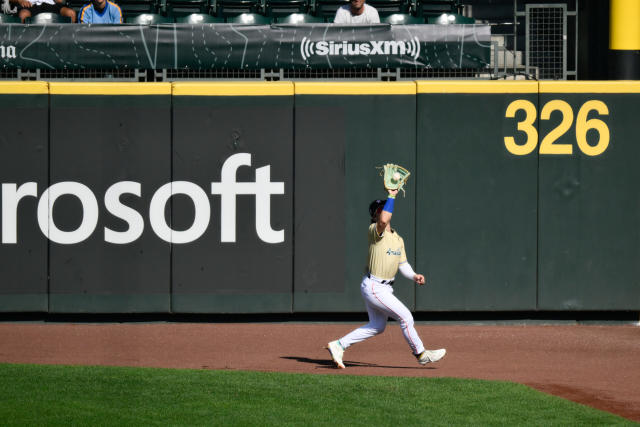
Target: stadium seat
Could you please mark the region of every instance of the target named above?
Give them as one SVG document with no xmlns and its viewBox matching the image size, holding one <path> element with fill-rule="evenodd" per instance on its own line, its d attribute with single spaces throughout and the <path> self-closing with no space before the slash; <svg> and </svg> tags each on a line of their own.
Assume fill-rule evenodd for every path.
<svg viewBox="0 0 640 427">
<path fill-rule="evenodd" d="M 308 14 L 294 13 L 281 18 L 277 18 L 277 23 L 290 24 L 294 24 L 315 23 L 321 23 L 325 21 L 322 18 Z"/>
<path fill-rule="evenodd" d="M 314 15 L 318 16 L 323 18 L 325 22 L 332 22 L 335 17 L 337 9 L 345 5 L 349 4 L 349 0 L 316 0 L 315 5 L 315 11 Z"/>
<path fill-rule="evenodd" d="M 428 18 L 434 16 L 439 16 L 445 13 L 459 13 L 460 2 L 456 0 L 411 0 L 418 3 L 414 3 L 414 7 L 416 11 L 416 16 Z"/>
<path fill-rule="evenodd" d="M 162 0 L 160 8 L 163 14 L 174 17 L 175 18 L 185 16 L 192 14 L 208 14 L 210 7 L 208 0 Z"/>
<path fill-rule="evenodd" d="M 21 23 L 20 19 L 17 15 L 13 15 L 5 14 L 0 13 L 0 23 Z"/>
<path fill-rule="evenodd" d="M 471 6 L 474 19 L 479 20 L 486 21 L 491 23 L 491 34 L 503 34 L 512 35 L 514 32 L 514 2 L 507 0 L 495 0 L 488 2 L 485 0 L 464 0 L 465 6 Z M 512 45 L 513 37 L 507 37 L 508 43 L 512 46 L 508 48 L 513 49 Z M 523 31 L 524 28 L 519 29 Z"/>
<path fill-rule="evenodd" d="M 292 14 L 303 14 L 308 12 L 309 6 L 307 0 L 266 0 L 265 7 L 265 15 L 271 17 L 280 18 Z"/>
<path fill-rule="evenodd" d="M 153 25 L 158 24 L 173 23 L 173 19 L 161 15 L 159 14 L 145 13 L 135 16 L 126 18 L 125 21 L 126 23 L 143 25 Z"/>
<path fill-rule="evenodd" d="M 153 14 L 158 12 L 158 5 L 156 0 L 119 0 L 115 2 L 120 6 L 123 15 L 125 19 L 134 17 L 141 14 Z"/>
<path fill-rule="evenodd" d="M 214 11 L 216 16 L 228 18 L 247 13 L 258 13 L 261 9 L 261 0 L 215 0 L 212 8 Z"/>
<path fill-rule="evenodd" d="M 179 16 L 175 18 L 176 23 L 196 24 L 213 23 L 224 23 L 224 18 L 212 16 L 208 14 L 195 13 L 184 16 Z"/>
<path fill-rule="evenodd" d="M 83 6 L 91 2 L 89 1 L 91 0 L 66 0 L 66 6 L 71 8 L 78 12 L 82 9 Z"/>
<path fill-rule="evenodd" d="M 378 13 L 381 18 L 393 14 L 404 14 L 409 12 L 410 6 L 408 0 L 367 0 L 367 4 L 369 4 L 377 9 Z"/>
<path fill-rule="evenodd" d="M 427 17 L 427 24 L 438 24 L 442 25 L 455 24 L 471 24 L 475 23 L 475 19 L 463 16 L 459 14 L 455 13 L 446 13 L 439 16 L 433 16 Z"/>
<path fill-rule="evenodd" d="M 228 17 L 227 22 L 235 24 L 246 25 L 271 25 L 271 20 L 267 17 L 261 15 L 253 13 L 245 13 L 229 18 Z"/>
<path fill-rule="evenodd" d="M 34 16 L 30 17 L 25 20 L 25 23 L 30 24 L 39 24 L 60 23 L 71 23 L 71 19 L 68 17 L 62 16 L 58 14 L 54 13 L 41 13 Z"/>
<path fill-rule="evenodd" d="M 393 25 L 404 25 L 421 24 L 425 24 L 424 19 L 413 16 L 409 14 L 393 14 L 388 16 L 381 18 L 381 22 L 386 23 Z"/>
</svg>

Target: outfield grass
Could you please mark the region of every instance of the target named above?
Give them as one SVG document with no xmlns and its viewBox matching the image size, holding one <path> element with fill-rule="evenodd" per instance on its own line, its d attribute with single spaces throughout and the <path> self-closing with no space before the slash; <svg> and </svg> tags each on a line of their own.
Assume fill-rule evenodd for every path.
<svg viewBox="0 0 640 427">
<path fill-rule="evenodd" d="M 230 371 L 182 370 L 142 368 L 84 367 L 0 364 L 0 425 L 206 425 L 292 425 L 371 426 L 494 425 L 576 425 L 635 425 L 625 419 L 536 391 L 515 383 L 444 378 L 371 377 L 336 375 L 316 375 Z"/>
</svg>

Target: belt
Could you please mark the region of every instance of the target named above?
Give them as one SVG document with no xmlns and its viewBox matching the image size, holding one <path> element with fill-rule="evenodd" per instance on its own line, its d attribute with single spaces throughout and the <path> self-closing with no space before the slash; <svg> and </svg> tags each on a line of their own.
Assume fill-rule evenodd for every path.
<svg viewBox="0 0 640 427">
<path fill-rule="evenodd" d="M 368 273 L 367 276 L 369 278 L 373 280 L 382 284 L 386 284 L 391 285 L 393 284 L 395 280 L 382 280 Z"/>
</svg>

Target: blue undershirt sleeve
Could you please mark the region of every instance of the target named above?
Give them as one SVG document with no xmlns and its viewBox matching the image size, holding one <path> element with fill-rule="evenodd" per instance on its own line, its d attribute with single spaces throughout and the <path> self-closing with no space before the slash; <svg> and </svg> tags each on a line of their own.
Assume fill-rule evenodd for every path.
<svg viewBox="0 0 640 427">
<path fill-rule="evenodd" d="M 389 213 L 393 213 L 395 199 L 391 197 L 388 197 L 383 208 L 383 210 L 389 212 Z"/>
</svg>

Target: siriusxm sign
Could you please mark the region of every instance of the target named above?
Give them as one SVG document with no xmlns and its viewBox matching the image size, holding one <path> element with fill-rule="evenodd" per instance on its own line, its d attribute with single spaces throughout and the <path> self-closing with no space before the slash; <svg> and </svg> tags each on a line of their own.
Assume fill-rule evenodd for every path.
<svg viewBox="0 0 640 427">
<path fill-rule="evenodd" d="M 211 31 L 211 24 L 196 24 L 189 26 L 107 26 L 86 31 L 85 26 L 68 26 L 58 25 L 21 27 L 19 37 L 7 38 L 0 48 L 0 60 L 7 69 L 95 70 L 113 68 L 112 58 L 117 58 L 118 67 L 136 69 L 207 69 L 222 66 L 226 69 L 252 70 L 269 69 L 297 69 L 301 66 L 312 69 L 341 68 L 351 69 L 355 66 L 390 68 L 424 66 L 443 69 L 460 68 L 486 68 L 490 62 L 491 40 L 490 25 L 389 25 L 385 24 L 345 26 L 319 23 L 300 25 L 276 24 L 269 26 L 242 25 L 218 25 Z M 198 32 L 198 43 L 193 42 L 194 31 Z M 82 46 L 84 49 L 70 49 L 69 46 Z"/>
<path fill-rule="evenodd" d="M 359 42 L 337 41 L 311 41 L 307 37 L 303 37 L 300 47 L 301 57 L 306 61 L 314 56 L 374 56 L 378 55 L 391 56 L 408 56 L 416 60 L 420 54 L 420 44 L 418 38 L 414 37 L 409 40 L 393 40 L 371 41 Z"/>
<path fill-rule="evenodd" d="M 239 153 L 228 157 L 222 165 L 220 182 L 212 182 L 208 193 L 220 197 L 221 204 L 220 221 L 221 231 L 220 242 L 236 242 L 236 197 L 242 195 L 255 197 L 255 228 L 258 238 L 264 242 L 272 244 L 284 242 L 285 237 L 284 229 L 274 230 L 271 226 L 271 197 L 285 194 L 285 182 L 271 182 L 270 165 L 255 169 L 255 179 L 251 182 L 236 182 L 236 171 L 243 166 L 251 166 L 251 153 Z M 56 183 L 45 189 L 39 197 L 37 208 L 37 221 L 41 232 L 52 241 L 61 244 L 77 244 L 89 238 L 95 231 L 100 213 L 98 199 L 90 188 L 80 182 L 66 181 Z M 205 190 L 196 184 L 186 181 L 173 181 L 163 185 L 155 191 L 150 203 L 148 217 L 151 228 L 159 238 L 169 243 L 183 244 L 196 241 L 206 230 L 212 217 L 209 196 Z M 141 197 L 142 191 L 141 183 L 133 181 L 121 181 L 113 184 L 105 192 L 103 202 L 105 209 L 112 215 L 127 223 L 128 227 L 125 231 L 117 231 L 104 227 L 104 241 L 115 244 L 126 244 L 136 241 L 144 231 L 145 221 L 140 213 L 120 201 L 120 197 L 125 194 Z M 18 240 L 17 232 L 18 206 L 21 200 L 28 197 L 38 198 L 37 182 L 27 182 L 20 185 L 13 183 L 2 183 L 2 244 L 16 244 Z M 174 195 L 186 195 L 193 204 L 195 212 L 192 224 L 185 230 L 174 230 L 165 218 L 165 208 Z M 73 196 L 80 202 L 82 209 L 82 221 L 75 230 L 62 230 L 54 221 L 53 212 L 56 202 L 62 196 Z"/>
</svg>

